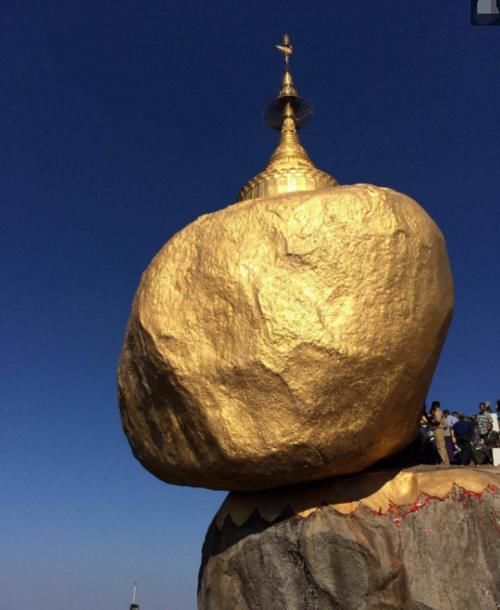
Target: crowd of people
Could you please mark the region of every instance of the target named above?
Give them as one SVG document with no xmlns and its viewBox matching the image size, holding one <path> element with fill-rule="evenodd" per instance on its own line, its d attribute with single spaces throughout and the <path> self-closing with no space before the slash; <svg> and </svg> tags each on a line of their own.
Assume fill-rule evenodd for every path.
<svg viewBox="0 0 500 610">
<path fill-rule="evenodd" d="M 483 464 L 493 464 L 493 449 L 500 448 L 500 437 L 498 424 L 500 420 L 500 398 L 496 403 L 496 411 L 487 400 L 479 403 L 479 411 L 476 415 L 468 416 L 454 411 L 442 410 L 439 401 L 434 401 L 428 414 L 424 405 L 420 423 L 421 454 L 421 462 L 427 464 L 456 464 L 467 465 L 472 462 L 476 465 Z"/>
</svg>

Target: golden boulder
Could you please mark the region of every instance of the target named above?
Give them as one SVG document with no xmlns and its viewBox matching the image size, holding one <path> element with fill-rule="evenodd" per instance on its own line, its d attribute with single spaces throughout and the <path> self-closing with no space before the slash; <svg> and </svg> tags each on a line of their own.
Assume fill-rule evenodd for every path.
<svg viewBox="0 0 500 610">
<path fill-rule="evenodd" d="M 130 316 L 119 371 L 120 404 L 124 428 L 136 457 L 156 476 L 168 482 L 232 490 L 256 490 L 359 471 L 406 446 L 415 437 L 419 417 L 452 314 L 453 286 L 444 239 L 436 224 L 415 201 L 390 189 L 360 184 L 246 200 L 198 219 L 174 236 L 156 256 L 142 278 Z"/>
</svg>

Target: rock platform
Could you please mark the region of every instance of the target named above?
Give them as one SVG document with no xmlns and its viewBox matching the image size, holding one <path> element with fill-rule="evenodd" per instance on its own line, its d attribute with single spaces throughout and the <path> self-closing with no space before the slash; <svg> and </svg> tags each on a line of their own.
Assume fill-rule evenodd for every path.
<svg viewBox="0 0 500 610">
<path fill-rule="evenodd" d="M 198 610 L 449 610 L 498 610 L 500 594 L 500 468 L 428 467 L 419 466 L 394 472 L 371 472 L 304 485 L 256 493 L 230 493 L 209 528 L 205 541 L 199 579 Z"/>
</svg>

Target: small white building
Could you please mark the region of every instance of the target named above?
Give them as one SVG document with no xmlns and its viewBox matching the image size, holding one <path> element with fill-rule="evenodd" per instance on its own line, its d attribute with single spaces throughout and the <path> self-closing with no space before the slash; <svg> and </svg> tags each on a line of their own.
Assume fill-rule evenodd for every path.
<svg viewBox="0 0 500 610">
<path fill-rule="evenodd" d="M 499 12 L 496 0 L 477 0 L 477 15 L 498 15 Z"/>
</svg>

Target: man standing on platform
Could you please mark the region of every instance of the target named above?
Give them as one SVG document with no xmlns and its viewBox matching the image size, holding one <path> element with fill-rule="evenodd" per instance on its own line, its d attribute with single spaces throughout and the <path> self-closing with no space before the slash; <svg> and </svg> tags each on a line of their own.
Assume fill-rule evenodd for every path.
<svg viewBox="0 0 500 610">
<path fill-rule="evenodd" d="M 488 424 L 493 423 L 491 415 L 488 411 L 487 403 L 482 401 L 479 405 L 479 413 L 476 418 L 480 440 L 484 438 L 488 432 Z"/>
<path fill-rule="evenodd" d="M 471 422 L 466 420 L 463 414 L 459 414 L 459 420 L 453 427 L 453 432 L 454 442 L 461 448 L 460 459 L 461 465 L 468 465 L 471 460 L 477 465 L 477 458 L 471 443 L 472 437 L 474 430 Z"/>
<path fill-rule="evenodd" d="M 496 400 L 496 411 L 491 414 L 493 422 L 493 430 L 500 433 L 500 425 L 499 427 L 500 419 L 500 400 Z"/>
<path fill-rule="evenodd" d="M 447 425 L 446 419 L 440 407 L 440 403 L 438 401 L 434 401 L 431 406 L 430 414 L 431 418 L 431 423 L 434 433 L 436 449 L 440 457 L 441 461 L 444 465 L 449 465 L 448 453 L 446 448 L 445 435 L 448 426 Z"/>
<path fill-rule="evenodd" d="M 450 465 L 454 460 L 454 444 L 452 438 L 452 427 L 459 419 L 450 414 L 449 410 L 445 409 L 443 413 L 446 423 L 446 428 L 444 432 L 445 438 L 445 443 Z"/>
<path fill-rule="evenodd" d="M 476 453 L 478 459 L 478 463 L 482 464 L 484 463 L 493 464 L 493 449 L 500 448 L 500 436 L 498 432 L 493 429 L 493 424 L 489 423 L 487 426 L 487 433 L 483 439 L 483 445 Z"/>
</svg>

